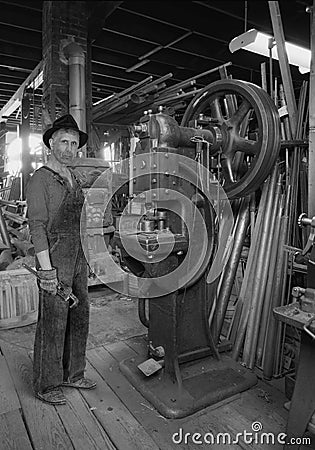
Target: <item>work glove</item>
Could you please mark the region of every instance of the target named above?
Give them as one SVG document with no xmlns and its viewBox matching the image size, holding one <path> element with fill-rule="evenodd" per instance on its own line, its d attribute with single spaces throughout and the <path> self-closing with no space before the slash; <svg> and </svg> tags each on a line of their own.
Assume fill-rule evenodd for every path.
<svg viewBox="0 0 315 450">
<path fill-rule="evenodd" d="M 56 295 L 57 293 L 58 280 L 57 277 L 57 269 L 53 268 L 49 270 L 41 270 L 43 269 L 38 270 L 38 273 L 40 288 L 52 294 L 52 295 Z"/>
</svg>

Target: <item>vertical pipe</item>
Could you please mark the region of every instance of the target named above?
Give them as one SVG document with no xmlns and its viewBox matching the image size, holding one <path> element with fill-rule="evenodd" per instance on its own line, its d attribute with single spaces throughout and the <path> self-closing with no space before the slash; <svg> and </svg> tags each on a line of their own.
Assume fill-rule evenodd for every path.
<svg viewBox="0 0 315 450">
<path fill-rule="evenodd" d="M 129 162 L 129 198 L 131 199 L 133 198 L 134 176 L 134 166 L 133 168 L 134 160 L 134 155 L 136 147 L 137 139 L 136 137 L 132 136 L 130 139 L 130 143 Z M 129 201 L 129 213 L 131 213 L 131 204 Z"/>
<path fill-rule="evenodd" d="M 296 138 L 297 112 L 296 101 L 295 99 L 293 85 L 285 44 L 284 34 L 283 29 L 279 5 L 279 1 L 268 1 L 273 30 L 274 36 L 276 43 L 280 69 L 283 82 L 288 111 L 289 115 L 289 119 L 293 137 Z"/>
<path fill-rule="evenodd" d="M 272 212 L 270 217 L 270 221 L 268 225 L 269 235 L 267 238 L 266 251 L 266 257 L 265 261 L 266 263 L 266 267 L 263 266 L 262 273 L 262 284 L 261 288 L 258 292 L 257 304 L 257 308 L 256 313 L 254 317 L 253 332 L 251 344 L 251 351 L 249 363 L 249 368 L 254 368 L 255 363 L 257 346 L 260 327 L 261 322 L 262 318 L 262 313 L 264 302 L 270 302 L 270 298 L 266 298 L 266 293 L 268 273 L 268 268 L 270 265 L 272 249 L 272 246 L 274 242 L 274 235 L 277 215 L 281 190 L 281 176 L 280 174 L 276 188 L 273 202 L 272 207 Z M 262 253 L 262 248 L 260 250 Z"/>
<path fill-rule="evenodd" d="M 81 47 L 76 42 L 72 42 L 64 48 L 64 55 L 68 58 L 69 70 L 69 113 L 73 116 L 81 130 L 86 131 L 86 112 L 85 67 L 85 56 Z"/>
<path fill-rule="evenodd" d="M 241 254 L 246 233 L 249 223 L 249 197 L 245 197 L 242 201 L 239 212 L 238 223 L 235 232 L 235 241 L 227 264 L 224 271 L 222 278 L 220 290 L 218 295 L 216 312 L 214 319 L 214 329 L 213 334 L 216 343 L 219 340 L 226 312 L 232 289 Z"/>
<path fill-rule="evenodd" d="M 279 255 L 279 243 L 281 222 L 281 218 L 283 211 L 283 200 L 282 198 L 280 204 L 274 206 L 277 208 L 277 213 L 274 233 L 272 237 L 272 247 L 271 251 L 267 282 L 266 286 L 265 297 L 261 319 L 259 331 L 259 336 L 258 340 L 256 356 L 257 360 L 257 365 L 261 365 L 263 356 L 264 348 L 264 344 L 266 340 L 266 333 L 268 326 L 268 321 L 270 321 L 270 313 L 272 315 L 271 306 L 276 278 L 277 259 Z"/>
<path fill-rule="evenodd" d="M 273 312 L 273 308 L 280 305 L 281 301 L 281 290 L 283 285 L 285 285 L 285 280 L 287 268 L 286 257 L 285 258 L 284 246 L 287 240 L 288 226 L 289 202 L 290 192 L 287 192 L 284 210 L 284 214 L 281 220 L 281 228 L 277 264 L 275 276 L 275 282 L 271 305 L 271 312 L 266 337 L 263 364 L 263 376 L 267 379 L 271 379 L 273 374 L 274 366 L 274 362 L 276 358 L 276 353 L 275 348 L 277 347 L 274 343 L 280 340 L 277 338 L 279 326 L 279 322 L 274 319 Z"/>
<path fill-rule="evenodd" d="M 289 261 L 292 265 L 292 255 L 289 256 L 289 252 L 284 252 L 284 261 L 283 268 L 284 272 L 283 276 L 283 280 L 280 287 L 280 293 L 279 298 L 280 302 L 277 306 L 283 306 L 289 302 L 291 297 L 290 294 L 292 277 L 289 274 Z M 275 367 L 276 373 L 280 372 L 283 358 L 284 346 L 285 334 L 286 324 L 281 322 L 277 323 L 277 336 L 275 348 L 276 352 L 276 358 Z"/>
<path fill-rule="evenodd" d="M 243 343 L 247 325 L 253 281 L 255 276 L 255 270 L 258 248 L 265 206 L 265 204 L 270 183 L 270 178 L 264 183 L 259 206 L 258 213 L 255 225 L 255 229 L 251 241 L 246 267 L 240 293 L 238 303 L 242 305 L 242 310 L 235 343 L 232 354 L 232 359 L 237 360 Z"/>
<path fill-rule="evenodd" d="M 251 196 L 250 205 L 250 232 L 251 242 L 253 239 L 255 224 L 255 217 L 256 203 L 255 194 L 254 192 Z"/>
<path fill-rule="evenodd" d="M 146 313 L 146 303 L 147 299 L 143 298 L 139 298 L 138 301 L 138 315 L 140 320 L 143 325 L 147 328 L 149 327 L 149 320 Z"/>
<path fill-rule="evenodd" d="M 277 108 L 278 108 L 278 81 L 277 77 L 275 77 L 274 82 L 274 102 Z"/>
<path fill-rule="evenodd" d="M 267 86 L 267 82 L 266 67 L 266 63 L 261 63 L 261 85 L 263 89 L 267 92 L 268 91 Z"/>
<path fill-rule="evenodd" d="M 268 45 L 269 51 L 269 90 L 270 96 L 274 101 L 273 84 L 273 64 L 272 53 L 272 49 L 274 45 L 274 41 L 272 37 L 271 39 L 270 37 Z"/>
<path fill-rule="evenodd" d="M 22 178 L 21 183 L 21 189 L 20 198 L 25 201 L 25 193 L 27 184 L 29 180 L 32 169 L 30 151 L 29 141 L 31 129 L 30 128 L 30 93 L 24 92 L 22 100 L 21 109 L 21 116 L 22 114 L 20 129 L 19 127 L 21 141 L 22 141 L 21 169 L 21 174 Z"/>
<path fill-rule="evenodd" d="M 252 353 L 254 348 L 256 349 L 257 340 L 255 343 L 256 336 L 256 332 L 255 328 L 259 322 L 261 310 L 261 297 L 260 293 L 265 290 L 266 278 L 267 271 L 265 267 L 269 260 L 269 256 L 268 252 L 269 248 L 269 241 L 271 230 L 271 225 L 273 218 L 273 199 L 275 190 L 277 167 L 275 167 L 271 177 L 270 185 L 267 198 L 266 207 L 262 228 L 260 246 L 257 257 L 257 266 L 255 279 L 255 283 L 253 289 L 252 299 L 249 311 L 248 324 L 246 332 L 243 356 L 243 360 L 249 368 L 253 363 Z"/>
</svg>

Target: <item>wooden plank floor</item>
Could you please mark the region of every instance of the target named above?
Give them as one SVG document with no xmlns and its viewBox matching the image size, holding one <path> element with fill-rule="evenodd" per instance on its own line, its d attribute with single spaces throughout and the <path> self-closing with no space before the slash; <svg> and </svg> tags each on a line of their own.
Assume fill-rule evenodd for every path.
<svg viewBox="0 0 315 450">
<path fill-rule="evenodd" d="M 97 389 L 90 391 L 78 391 L 74 389 L 63 388 L 68 401 L 66 405 L 55 407 L 45 404 L 34 398 L 31 385 L 32 371 L 32 363 L 28 349 L 0 340 L 0 450 L 14 449 L 21 450 L 104 450 L 108 449 L 129 450 L 204 449 L 208 448 L 221 449 L 281 449 L 282 445 L 276 444 L 247 443 L 241 440 L 238 444 L 196 444 L 188 437 L 186 442 L 173 443 L 172 436 L 181 430 L 185 433 L 213 434 L 228 433 L 233 437 L 245 430 L 250 432 L 252 423 L 257 420 L 262 424 L 264 432 L 277 434 L 285 431 L 287 411 L 282 407 L 286 399 L 279 390 L 268 384 L 260 381 L 254 388 L 182 419 L 165 419 L 155 409 L 128 381 L 119 369 L 119 361 L 138 354 L 145 355 L 146 345 L 143 337 L 139 336 L 88 350 L 87 375 L 97 381 Z M 315 447 L 309 445 L 301 448 L 310 449 Z M 177 433 L 177 440 L 181 439 Z"/>
</svg>

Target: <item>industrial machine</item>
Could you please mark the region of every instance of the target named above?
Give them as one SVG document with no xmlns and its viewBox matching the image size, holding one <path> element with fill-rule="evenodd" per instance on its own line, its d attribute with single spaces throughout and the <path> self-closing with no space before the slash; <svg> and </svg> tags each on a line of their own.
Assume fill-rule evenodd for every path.
<svg viewBox="0 0 315 450">
<path fill-rule="evenodd" d="M 295 286 L 292 290 L 292 295 L 293 301 L 288 305 L 276 307 L 273 311 L 276 318 L 285 324 L 291 325 L 301 332 L 301 336 L 298 367 L 297 366 L 295 385 L 291 402 L 288 420 L 286 430 L 288 444 L 283 448 L 287 449 L 300 448 L 297 440 L 292 439 L 295 444 L 289 444 L 291 438 L 302 436 L 305 432 L 315 410 L 315 390 L 314 383 L 309 383 L 315 376 L 314 358 L 315 354 L 315 248 L 315 217 L 309 218 L 303 213 L 298 220 L 300 227 L 309 227 L 310 230 L 309 237 L 304 249 L 296 254 L 296 260 L 301 261 L 302 257 L 307 266 L 306 287 Z"/>
<path fill-rule="evenodd" d="M 280 121 L 277 109 L 268 94 L 256 85 L 239 80 L 220 80 L 206 87 L 190 102 L 180 126 L 174 118 L 163 113 L 163 107 L 155 115 L 149 110 L 133 128 L 139 141 L 130 159 L 130 203 L 113 240 L 113 245 L 137 281 L 140 320 L 148 329 L 148 358 L 130 358 L 120 364 L 121 369 L 135 387 L 166 417 L 175 418 L 183 417 L 250 387 L 256 383 L 256 376 L 224 354 L 228 347 L 214 341 L 209 324 L 209 315 L 212 308 L 220 272 L 228 247 L 227 242 L 233 223 L 232 200 L 251 194 L 263 183 L 277 159 L 280 147 Z"/>
</svg>

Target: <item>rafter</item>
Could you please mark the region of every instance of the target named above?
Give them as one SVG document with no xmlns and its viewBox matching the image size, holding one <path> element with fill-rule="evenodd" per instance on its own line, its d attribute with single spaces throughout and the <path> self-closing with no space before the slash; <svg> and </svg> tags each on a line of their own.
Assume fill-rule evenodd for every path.
<svg viewBox="0 0 315 450">
<path fill-rule="evenodd" d="M 41 60 L 40 62 L 15 93 L 2 109 L 1 108 L 0 115 L 0 120 L 8 117 L 20 106 L 22 98 L 25 88 L 31 85 L 31 83 L 42 76 L 42 71 L 43 63 Z M 34 86 L 35 90 L 37 88 Z"/>
</svg>

